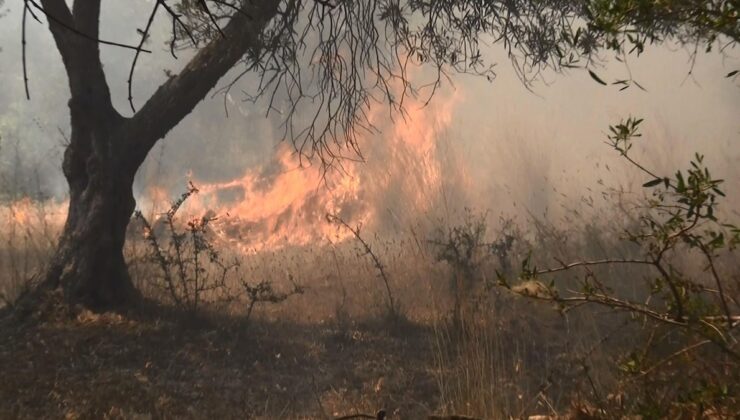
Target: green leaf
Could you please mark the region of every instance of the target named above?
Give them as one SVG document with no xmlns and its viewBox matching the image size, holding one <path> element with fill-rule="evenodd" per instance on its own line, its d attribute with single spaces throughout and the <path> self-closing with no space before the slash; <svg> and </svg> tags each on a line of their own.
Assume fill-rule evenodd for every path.
<svg viewBox="0 0 740 420">
<path fill-rule="evenodd" d="M 724 197 L 726 196 L 724 192 L 723 192 L 717 188 L 712 188 L 712 191 L 721 196 Z"/>
<path fill-rule="evenodd" d="M 652 180 L 643 184 L 643 187 L 647 188 L 655 186 L 660 184 L 664 182 L 664 179 L 658 178 L 656 178 Z"/>
<path fill-rule="evenodd" d="M 604 81 L 597 75 L 592 71 L 590 70 L 588 70 L 590 77 L 602 85 L 606 85 L 608 84 Z"/>
<path fill-rule="evenodd" d="M 645 92 L 647 92 L 647 89 L 646 89 L 636 81 L 633 80 L 633 83 L 641 90 Z"/>
</svg>

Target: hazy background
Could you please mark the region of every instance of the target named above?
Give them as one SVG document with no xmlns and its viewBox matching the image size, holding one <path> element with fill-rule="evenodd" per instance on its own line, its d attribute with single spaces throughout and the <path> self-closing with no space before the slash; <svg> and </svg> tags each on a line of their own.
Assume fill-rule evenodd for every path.
<svg viewBox="0 0 740 420">
<path fill-rule="evenodd" d="M 661 172 L 685 167 L 695 151 L 702 152 L 717 177 L 726 179 L 731 208 L 737 210 L 740 181 L 740 112 L 740 82 L 723 77 L 740 66 L 740 51 L 700 54 L 692 67 L 689 50 L 654 46 L 641 57 L 632 57 L 628 67 L 613 60 L 596 72 L 607 82 L 626 77 L 630 73 L 647 91 L 634 87 L 620 93 L 617 86 L 599 86 L 585 71 L 572 71 L 567 74 L 548 74 L 529 91 L 518 81 L 505 55 L 493 48 L 489 61 L 497 62 L 497 79 L 491 83 L 471 76 L 454 77 L 454 85 L 447 84 L 428 110 L 423 111 L 428 117 L 452 100 L 451 122 L 434 127 L 439 159 L 452 159 L 456 168 L 463 170 L 465 204 L 498 212 L 525 208 L 535 213 L 552 212 L 563 203 L 596 193 L 603 189 L 598 180 L 610 185 L 638 186 L 646 179 L 617 159 L 616 153 L 603 143 L 608 126 L 630 115 L 644 117 L 643 137 L 635 149 L 640 159 Z M 28 20 L 28 64 L 31 100 L 26 100 L 22 81 L 20 5 L 12 2 L 8 15 L 0 20 L 0 142 L 0 173 L 6 180 L 5 195 L 34 194 L 63 199 L 66 187 L 60 168 L 64 137 L 69 134 L 66 78 L 60 58 L 47 27 Z M 203 182 L 221 182 L 242 176 L 246 171 L 269 163 L 280 141 L 279 115 L 264 116 L 266 109 L 243 102 L 238 88 L 228 100 L 229 118 L 224 111 L 223 95 L 205 100 L 153 150 L 139 174 L 134 188 L 139 195 L 154 183 L 176 195 L 190 178 Z M 164 69 L 176 71 L 186 63 L 188 53 L 180 52 L 180 60 L 171 59 L 165 40 L 171 24 L 162 22 L 148 45 L 155 53 L 141 55 L 135 78 L 134 102 L 140 107 L 164 79 Z M 138 41 L 137 24 L 144 22 L 152 1 L 104 1 L 101 38 L 134 44 Z M 126 49 L 102 46 L 103 60 L 116 107 L 124 115 L 132 115 L 126 100 L 126 81 L 133 53 Z M 380 121 L 383 132 L 371 141 L 382 143 L 392 124 Z M 367 156 L 370 167 L 376 167 L 371 148 Z M 434 118 L 427 118 L 424 124 L 437 124 Z"/>
</svg>

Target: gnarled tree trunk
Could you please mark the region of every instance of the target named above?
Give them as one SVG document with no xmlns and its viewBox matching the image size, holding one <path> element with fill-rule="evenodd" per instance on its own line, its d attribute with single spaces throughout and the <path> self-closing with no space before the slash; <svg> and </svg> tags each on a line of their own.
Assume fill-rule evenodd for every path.
<svg viewBox="0 0 740 420">
<path fill-rule="evenodd" d="M 258 53 L 264 47 L 260 37 L 266 25 L 276 15 L 278 0 L 244 3 L 245 8 L 234 14 L 223 30 L 223 35 L 200 50 L 178 75 L 166 81 L 131 119 L 121 116 L 114 108 L 100 58 L 98 35 L 101 0 L 75 0 L 71 10 L 64 0 L 40 0 L 48 19 L 49 26 L 64 63 L 70 89 L 71 138 L 64 155 L 63 169 L 70 188 L 69 213 L 55 254 L 43 281 L 32 297 L 43 297 L 48 290 L 61 289 L 67 302 L 98 310 L 128 306 L 140 296 L 131 282 L 123 255 L 126 229 L 135 206 L 132 188 L 135 173 L 157 141 L 189 114 L 193 109 L 248 50 Z"/>
<path fill-rule="evenodd" d="M 127 152 L 125 139 L 121 137 L 122 119 L 117 114 L 101 115 L 88 109 L 77 109 L 73 101 L 70 105 L 73 115 L 82 114 L 89 118 L 74 126 L 71 142 L 65 153 L 63 167 L 70 189 L 69 211 L 56 253 L 48 271 L 45 286 L 51 288 L 61 287 L 67 300 L 71 303 L 97 309 L 127 306 L 139 295 L 130 280 L 123 254 L 126 228 L 135 207 L 132 186 L 134 175 L 137 168 L 126 159 Z"/>
</svg>

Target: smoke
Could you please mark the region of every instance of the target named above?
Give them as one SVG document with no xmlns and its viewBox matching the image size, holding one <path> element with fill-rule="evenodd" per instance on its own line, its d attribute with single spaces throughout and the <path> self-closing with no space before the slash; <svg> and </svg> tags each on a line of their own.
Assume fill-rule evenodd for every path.
<svg viewBox="0 0 740 420">
<path fill-rule="evenodd" d="M 152 151 L 136 177 L 135 191 L 140 207 L 156 213 L 192 179 L 202 191 L 190 205 L 193 212 L 214 208 L 221 217 L 222 234 L 241 243 L 248 237 L 250 247 L 290 238 L 293 243 L 310 243 L 317 237 L 337 237 L 337 230 L 325 224 L 325 213 L 332 213 L 380 232 L 393 232 L 418 221 L 447 217 L 466 206 L 491 210 L 494 214 L 529 212 L 556 216 L 563 203 L 574 202 L 601 189 L 603 184 L 632 186 L 637 194 L 643 180 L 603 143 L 608 126 L 632 114 L 646 119 L 643 137 L 635 147 L 636 157 L 663 174 L 685 166 L 695 152 L 703 153 L 716 176 L 726 179 L 730 206 L 737 210 L 740 192 L 740 151 L 738 147 L 740 92 L 737 82 L 723 76 L 740 66 L 736 51 L 698 53 L 671 46 L 650 48 L 642 57 L 632 57 L 627 64 L 612 61 L 597 73 L 607 82 L 632 76 L 645 90 L 635 87 L 620 92 L 617 86 L 599 86 L 583 71 L 546 75 L 528 91 L 511 70 L 505 53 L 493 47 L 487 54 L 499 66 L 493 83 L 467 76 L 454 77 L 426 107 L 422 99 L 407 103 L 408 116 L 390 114 L 382 105 L 370 110 L 377 133 L 368 133 L 360 142 L 366 163 L 346 162 L 344 170 L 323 174 L 320 168 L 300 162 L 280 138 L 280 114 L 265 117 L 265 106 L 243 102 L 237 87 L 228 97 L 217 95 L 206 99 Z M 15 5 L 0 22 L 0 137 L 0 195 L 64 198 L 66 186 L 60 170 L 64 138 L 69 132 L 66 76 L 47 27 L 31 23 L 27 35 L 31 101 L 26 100 L 22 80 L 19 5 Z M 178 61 L 171 58 L 166 41 L 170 23 L 161 21 L 147 46 L 155 52 L 141 56 L 135 77 L 134 104 L 140 106 L 170 72 L 177 72 L 187 61 L 190 52 L 180 51 Z M 101 38 L 136 44 L 138 37 L 134 23 L 144 21 L 150 1 L 104 2 Z M 133 53 L 112 47 L 103 47 L 102 56 L 116 107 L 124 115 L 130 115 L 126 82 Z"/>
</svg>

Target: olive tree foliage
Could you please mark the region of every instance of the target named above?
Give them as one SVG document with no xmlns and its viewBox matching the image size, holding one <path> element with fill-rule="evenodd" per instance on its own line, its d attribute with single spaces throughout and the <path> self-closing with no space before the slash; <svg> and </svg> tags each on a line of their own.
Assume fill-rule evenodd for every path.
<svg viewBox="0 0 740 420">
<path fill-rule="evenodd" d="M 494 78 L 494 67 L 484 58 L 485 44 L 500 44 L 507 51 L 521 79 L 528 84 L 543 70 L 591 66 L 600 50 L 610 50 L 618 54 L 640 53 L 646 43 L 675 39 L 710 46 L 738 38 L 737 8 L 733 2 L 675 1 L 657 4 L 647 1 L 617 0 L 426 0 L 150 0 L 148 19 L 130 24 L 142 34 L 136 46 L 100 37 L 101 0 L 23 0 L 22 5 L 23 75 L 29 97 L 33 81 L 27 79 L 25 36 L 34 21 L 47 23 L 63 61 L 69 82 L 71 131 L 62 166 L 71 192 L 68 218 L 42 289 L 61 288 L 69 301 L 101 307 L 123 304 L 138 296 L 128 276 L 122 250 L 126 228 L 135 207 L 131 186 L 136 172 L 153 146 L 194 109 L 232 69 L 242 70 L 235 79 L 222 82 L 221 93 L 228 93 L 244 75 L 259 82 L 238 89 L 282 118 L 284 139 L 292 142 L 299 156 L 319 161 L 326 169 L 336 165 L 345 157 L 361 157 L 357 134 L 373 128 L 367 111 L 372 103 L 386 103 L 393 115 L 403 114 L 405 100 L 411 95 L 428 99 L 451 73 L 467 73 Z M 184 48 L 194 52 L 178 74 L 173 74 L 147 99 L 132 97 L 139 57 L 150 52 L 149 37 L 163 17 L 168 19 L 169 47 L 174 58 Z M 100 56 L 100 48 L 125 48 L 133 51 L 128 80 L 131 115 L 115 109 Z M 431 71 L 433 78 L 412 83 L 411 72 L 421 66 Z"/>
<path fill-rule="evenodd" d="M 619 55 L 642 52 L 646 45 L 671 39 L 683 44 L 702 45 L 711 50 L 720 35 L 724 35 L 720 43 L 736 43 L 740 33 L 736 1 L 697 1 L 607 0 L 589 1 L 567 0 L 452 0 L 302 1 L 280 1 L 274 19 L 263 34 L 264 49 L 249 52 L 243 57 L 244 74 L 255 71 L 262 82 L 250 98 L 269 97 L 271 110 L 276 97 L 285 98 L 286 103 L 278 109 L 285 115 L 285 138 L 293 140 L 299 151 L 333 161 L 336 148 L 348 147 L 357 153 L 356 128 L 369 126 L 365 112 L 372 101 L 386 102 L 394 111 L 402 112 L 405 96 L 423 94 L 429 99 L 449 73 L 465 73 L 494 78 L 494 64 L 487 61 L 480 46 L 502 44 L 521 80 L 527 84 L 537 79 L 543 69 L 559 70 L 572 67 L 588 67 L 596 60 L 598 51 L 610 50 Z M 180 40 L 196 46 L 222 36 L 219 23 L 229 21 L 239 2 L 218 1 L 206 9 L 204 1 L 183 1 L 176 8 L 187 24 L 174 26 L 173 46 Z M 436 77 L 416 85 L 410 81 L 408 70 L 424 65 L 434 70 Z M 297 121 L 302 104 L 308 109 L 308 120 Z"/>
<path fill-rule="evenodd" d="M 485 61 L 480 44 L 487 39 L 504 43 L 521 74 L 528 76 L 544 67 L 560 68 L 565 52 L 573 52 L 573 57 L 581 55 L 577 45 L 566 35 L 582 12 L 580 4 L 569 0 L 494 2 L 466 1 L 380 1 L 275 1 L 274 16 L 261 33 L 259 45 L 246 51 L 240 61 L 243 71 L 238 78 L 255 72 L 260 82 L 254 91 L 247 93 L 249 99 L 267 98 L 268 111 L 280 111 L 284 120 L 284 138 L 292 141 L 302 156 L 319 158 L 322 163 L 331 165 L 338 158 L 359 154 L 357 133 L 371 127 L 366 113 L 371 102 L 387 103 L 392 112 L 402 112 L 407 95 L 432 95 L 449 72 L 468 73 L 494 78 L 493 66 Z M 174 18 L 171 48 L 197 47 L 223 38 L 232 19 L 242 15 L 247 22 L 252 18 L 238 1 L 183 1 L 166 9 L 160 0 L 154 5 L 153 15 L 161 4 Z M 424 65 L 432 67 L 435 77 L 415 85 L 410 81 L 409 70 Z M 225 84 L 224 93 L 236 84 L 236 79 Z"/>
<path fill-rule="evenodd" d="M 172 36 L 169 44 L 174 58 L 178 49 L 204 47 L 216 42 L 229 42 L 228 32 L 235 26 L 254 26 L 259 33 L 239 61 L 243 72 L 223 88 L 225 93 L 243 76 L 255 72 L 260 82 L 255 90 L 245 93 L 249 99 L 269 98 L 267 113 L 278 110 L 283 116 L 284 139 L 292 140 L 302 156 L 320 158 L 323 164 L 333 163 L 345 147 L 358 154 L 356 130 L 369 128 L 366 111 L 372 101 L 385 102 L 395 111 L 402 112 L 406 95 L 425 93 L 430 97 L 450 72 L 475 74 L 494 79 L 494 63 L 487 63 L 480 44 L 497 43 L 503 44 L 521 80 L 529 84 L 546 68 L 557 70 L 572 67 L 588 67 L 596 58 L 595 53 L 608 49 L 618 54 L 642 52 L 647 44 L 672 39 L 684 44 L 704 45 L 710 50 L 720 34 L 725 36 L 724 42 L 737 42 L 740 32 L 736 2 L 683 0 L 660 2 L 649 0 L 493 0 L 383 0 L 361 1 L 337 0 L 278 0 L 262 2 L 238 0 L 154 0 L 148 22 L 137 22 L 142 42 L 137 46 L 129 80 L 129 102 L 134 113 L 136 108 L 131 92 L 138 55 L 144 50 L 156 15 L 167 15 L 172 21 Z M 414 86 L 408 76 L 409 68 L 427 64 L 436 71 L 436 78 Z M 53 20 L 39 0 L 23 0 L 31 17 L 35 8 Z"/>
</svg>

